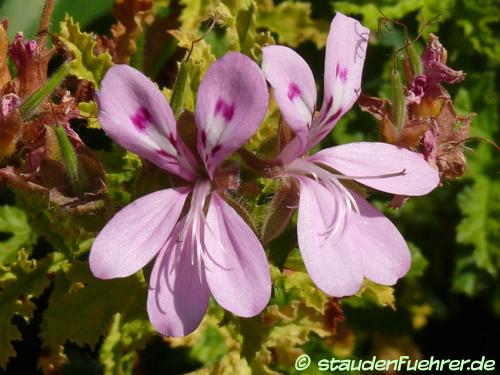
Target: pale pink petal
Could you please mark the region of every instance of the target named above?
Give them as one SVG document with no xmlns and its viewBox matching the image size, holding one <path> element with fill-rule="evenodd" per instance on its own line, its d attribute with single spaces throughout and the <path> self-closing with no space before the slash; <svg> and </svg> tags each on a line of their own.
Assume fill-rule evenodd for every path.
<svg viewBox="0 0 500 375">
<path fill-rule="evenodd" d="M 264 77 L 258 65 L 249 58 L 239 52 L 229 52 L 209 68 L 199 87 L 197 96 L 195 116 L 198 129 L 198 149 L 207 169 L 208 173 L 212 178 L 215 169 L 225 158 L 244 144 L 255 132 L 266 114 L 268 98 L 268 92 Z"/>
<path fill-rule="evenodd" d="M 155 192 L 137 199 L 117 213 L 106 225 L 101 231 L 93 243 L 89 259 L 91 270 L 96 277 L 103 279 L 128 276 L 136 272 L 149 262 L 160 250 L 170 235 L 178 219 L 188 194 L 187 189 L 168 189 Z"/>
<path fill-rule="evenodd" d="M 239 316 L 246 317 L 254 316 L 261 312 L 269 301 L 271 292 L 271 278 L 264 250 L 257 237 L 235 210 L 216 194 L 213 192 L 206 220 L 205 239 L 206 251 L 205 260 L 207 281 L 211 292 L 218 304 L 227 310 Z"/>
<path fill-rule="evenodd" d="M 311 124 L 316 104 L 317 91 L 314 78 L 311 70 L 303 58 L 290 48 L 278 45 L 263 48 L 262 69 L 267 80 L 271 85 L 274 91 L 274 96 L 283 117 L 286 122 L 305 146 L 306 138 Z"/>
<path fill-rule="evenodd" d="M 438 171 L 427 164 L 422 155 L 389 144 L 377 142 L 359 142 L 337 146 L 322 150 L 309 158 L 312 162 L 324 164 L 347 176 L 355 176 L 370 177 L 383 176 L 379 178 L 355 178 L 358 182 L 375 189 L 393 194 L 415 196 L 427 194 L 435 188 L 439 182 Z M 386 174 L 399 174 L 393 177 L 382 177 Z"/>
<path fill-rule="evenodd" d="M 294 137 L 284 148 L 280 153 L 278 157 L 283 165 L 286 165 L 292 162 L 296 159 L 303 156 L 309 149 L 307 139 L 305 145 L 303 140 L 298 137 Z M 311 133 L 308 134 L 311 135 Z"/>
<path fill-rule="evenodd" d="M 191 240 L 183 244 L 184 247 L 177 261 L 176 254 L 178 235 L 186 222 L 182 220 L 176 227 L 171 237 L 156 259 L 150 278 L 147 305 L 148 315 L 153 325 L 162 335 L 171 336 L 184 336 L 195 330 L 199 325 L 206 312 L 210 293 L 202 270 L 200 274 L 196 263 L 191 265 Z"/>
<path fill-rule="evenodd" d="M 334 218 L 339 208 L 335 203 L 343 197 L 338 197 L 317 182 L 302 176 L 299 180 L 300 186 L 300 197 L 297 227 L 299 248 L 307 270 L 314 283 L 328 295 L 338 297 L 353 295 L 359 290 L 363 281 L 363 273 L 361 253 L 359 248 L 346 241 L 344 237 L 332 237 L 328 236 Z M 350 225 L 349 220 L 346 225 Z"/>
<path fill-rule="evenodd" d="M 397 228 L 381 213 L 364 199 L 355 193 L 351 192 L 361 213 L 351 212 L 348 220 L 349 224 L 343 236 L 343 242 L 348 243 L 350 248 L 358 248 L 361 254 L 361 259 L 357 261 L 362 262 L 363 272 L 364 276 L 377 283 L 385 285 L 394 285 L 398 279 L 402 277 L 408 272 L 411 262 L 411 256 L 407 245 Z"/>
<path fill-rule="evenodd" d="M 311 147 L 318 143 L 332 128 L 342 115 L 349 110 L 357 99 L 360 93 L 361 79 L 369 34 L 369 30 L 361 25 L 358 21 L 337 12 L 331 24 L 330 30 L 327 41 L 325 63 L 324 86 L 324 97 L 319 119 L 316 124 L 314 134 L 311 134 L 309 145 Z"/>
<path fill-rule="evenodd" d="M 99 120 L 103 129 L 112 139 L 123 147 L 154 163 L 164 169 L 192 181 L 197 176 L 196 162 L 193 156 L 177 134 L 176 122 L 171 109 L 164 96 L 153 82 L 137 70 L 126 65 L 115 65 L 109 69 L 101 83 L 101 88 L 98 94 Z"/>
</svg>

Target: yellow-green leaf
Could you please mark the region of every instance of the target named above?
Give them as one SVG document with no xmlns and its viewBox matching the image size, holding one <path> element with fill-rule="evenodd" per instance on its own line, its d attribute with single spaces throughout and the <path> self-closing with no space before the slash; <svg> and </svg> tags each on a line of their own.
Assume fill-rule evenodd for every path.
<svg viewBox="0 0 500 375">
<path fill-rule="evenodd" d="M 325 46 L 329 25 L 327 21 L 311 19 L 311 4 L 303 2 L 285 1 L 274 7 L 269 11 L 263 10 L 260 6 L 257 18 L 257 27 L 260 28 L 264 27 L 278 35 L 278 40 L 280 44 L 286 44 L 295 47 L 306 41 L 312 41 L 319 49 Z"/>
<path fill-rule="evenodd" d="M 91 82 L 97 87 L 107 71 L 112 65 L 111 55 L 107 51 L 97 56 L 93 53 L 96 43 L 91 33 L 81 32 L 79 24 L 74 22 L 71 16 L 67 15 L 65 20 L 60 23 L 61 30 L 59 36 L 61 40 L 73 55 L 73 59 L 70 64 L 70 73 L 82 79 L 85 79 Z"/>
<path fill-rule="evenodd" d="M 98 114 L 96 102 L 92 101 L 88 101 L 90 102 L 82 102 L 78 103 L 78 108 L 80 112 L 80 116 L 88 120 L 88 127 L 94 129 L 100 129 L 101 127 L 97 117 L 97 112 Z"/>
</svg>

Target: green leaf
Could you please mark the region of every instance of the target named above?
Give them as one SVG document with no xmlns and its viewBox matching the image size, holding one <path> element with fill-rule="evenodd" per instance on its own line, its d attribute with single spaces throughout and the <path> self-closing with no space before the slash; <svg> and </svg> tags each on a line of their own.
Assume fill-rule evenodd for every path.
<svg viewBox="0 0 500 375">
<path fill-rule="evenodd" d="M 487 56 L 487 62 L 493 66 L 497 66 L 500 62 L 500 43 L 498 39 L 498 35 L 494 31 L 500 17 L 500 9 L 494 0 L 477 1 L 473 0 L 461 0 L 461 11 L 455 21 L 457 25 L 462 28 L 464 36 L 473 48 L 480 53 Z"/>
<path fill-rule="evenodd" d="M 396 310 L 395 303 L 394 288 L 384 285 L 377 284 L 368 279 L 365 279 L 363 285 L 360 290 L 356 294 L 356 296 L 367 300 L 375 303 L 380 306 L 389 306 L 391 309 Z"/>
<path fill-rule="evenodd" d="M 243 338 L 243 341 L 241 349 L 241 353 L 242 357 L 246 359 L 248 363 L 251 363 L 255 356 L 257 352 L 261 349 L 263 341 L 264 336 L 262 320 L 262 317 L 260 315 L 250 318 L 239 318 L 239 324 L 240 332 Z"/>
<path fill-rule="evenodd" d="M 276 305 L 269 306 L 266 310 L 263 320 L 271 324 L 271 328 L 267 337 L 263 344 L 267 351 L 271 351 L 274 358 L 279 358 L 280 363 L 292 366 L 298 356 L 303 353 L 302 346 L 308 341 L 312 332 L 322 338 L 330 337 L 332 333 L 326 323 L 324 314 L 319 312 L 315 309 L 309 308 L 301 300 L 294 300 L 285 306 L 280 308 Z M 258 361 L 263 361 L 261 356 L 265 354 L 264 349 L 257 358 L 253 361 L 252 365 L 263 365 Z M 271 361 L 272 357 L 266 360 Z"/>
<path fill-rule="evenodd" d="M 55 4 L 50 27 L 50 32 L 58 32 L 58 23 L 62 20 L 64 20 L 66 14 L 69 14 L 73 16 L 76 22 L 79 22 L 83 29 L 87 29 L 87 25 L 91 25 L 96 21 L 108 16 L 112 12 L 114 0 L 87 1 L 83 0 L 57 0 Z"/>
<path fill-rule="evenodd" d="M 130 202 L 132 198 L 131 190 L 133 190 L 130 185 L 136 176 L 142 163 L 140 158 L 137 155 L 125 150 L 114 143 L 111 151 L 96 151 L 96 154 L 103 165 L 106 173 L 106 178 L 108 195 L 113 205 L 119 208 Z"/>
<path fill-rule="evenodd" d="M 252 375 L 253 373 L 251 369 L 245 359 L 236 351 L 231 351 L 222 357 L 221 360 L 212 366 L 205 368 L 189 373 L 191 375 L 217 375 L 221 374 L 226 375 L 234 374 L 243 375 Z"/>
<path fill-rule="evenodd" d="M 49 205 L 47 201 L 46 197 L 30 193 L 24 190 L 15 190 L 16 200 L 19 206 L 23 208 L 29 218 L 33 231 L 39 236 L 43 236 L 54 248 L 63 253 L 69 258 L 73 257 L 72 252 L 78 249 L 80 242 L 85 240 L 93 235 L 88 232 L 79 224 L 77 216 L 73 216 L 63 209 Z"/>
<path fill-rule="evenodd" d="M 411 267 L 408 273 L 405 277 L 405 279 L 414 279 L 422 277 L 425 271 L 429 264 L 428 260 L 424 256 L 419 248 L 413 243 L 407 242 L 408 244 L 411 255 Z"/>
<path fill-rule="evenodd" d="M 21 250 L 18 254 L 18 260 L 9 267 L 4 267 L 0 268 L 0 340 L 0 367 L 4 367 L 10 357 L 15 355 L 15 351 L 11 345 L 11 340 L 21 340 L 21 335 L 18 331 L 16 326 L 12 324 L 12 317 L 17 314 L 28 320 L 32 318 L 33 313 L 35 306 L 31 299 L 40 295 L 50 284 L 50 280 L 49 275 L 59 269 L 65 260 L 60 253 L 53 253 L 38 262 L 35 260 L 28 259 L 27 253 Z"/>
<path fill-rule="evenodd" d="M 500 259 L 500 223 L 498 219 L 500 216 L 500 184 L 498 179 L 491 179 L 485 176 L 477 176 L 472 186 L 467 187 L 458 195 L 458 205 L 464 217 L 457 227 L 457 242 L 461 244 L 473 246 L 472 258 L 477 267 L 486 271 L 493 276 L 497 275 Z"/>
<path fill-rule="evenodd" d="M 0 206 L 0 232 L 5 236 L 9 236 L 7 239 L 0 241 L 0 264 L 7 265 L 15 261 L 18 257 L 18 251 L 22 248 L 29 253 L 36 240 L 36 236 L 32 230 L 29 223 L 25 212 L 21 209 L 17 207 L 5 206 Z"/>
<path fill-rule="evenodd" d="M 125 278 L 108 280 L 101 280 L 94 277 L 90 271 L 88 263 L 84 262 L 74 261 L 71 265 L 65 268 L 64 272 L 59 273 L 55 280 L 55 287 L 50 297 L 48 309 L 44 312 L 41 328 L 41 336 L 45 346 L 53 350 L 69 340 L 80 345 L 88 344 L 92 347 L 97 343 L 101 335 L 107 333 L 109 328 L 113 324 L 115 313 L 129 314 L 136 311 L 141 306 L 145 310 L 147 288 L 146 284 L 139 274 Z"/>
<path fill-rule="evenodd" d="M 78 23 L 74 23 L 72 18 L 67 14 L 65 20 L 60 23 L 61 30 L 59 35 L 61 40 L 72 54 L 74 57 L 70 64 L 70 73 L 82 79 L 86 79 L 97 87 L 107 71 L 112 65 L 111 55 L 107 51 L 97 56 L 94 55 L 94 50 L 96 43 L 92 35 L 81 31 Z"/>
<path fill-rule="evenodd" d="M 482 290 L 497 284 L 498 272 L 500 261 L 499 231 L 500 227 L 498 220 L 500 209 L 500 181 L 497 175 L 498 153 L 493 146 L 485 142 L 481 142 L 474 147 L 474 153 L 468 154 L 468 172 L 467 177 L 471 183 L 464 188 L 457 196 L 458 205 L 463 217 L 456 229 L 456 235 L 457 243 L 464 245 L 457 257 L 453 283 L 453 290 L 473 296 Z M 496 79 L 496 73 L 492 71 L 468 74 L 466 83 L 470 84 L 470 88 L 464 87 L 458 91 L 456 102 L 460 112 L 476 111 L 477 115 L 474 119 L 471 126 L 471 135 L 491 140 L 498 140 L 498 95 L 495 83 Z"/>
<path fill-rule="evenodd" d="M 212 325 L 208 325 L 205 331 L 201 335 L 192 348 L 190 352 L 190 356 L 201 362 L 205 365 L 211 365 L 220 360 L 223 355 L 227 353 L 227 348 L 225 344 L 224 338 L 218 329 Z"/>
<path fill-rule="evenodd" d="M 296 271 L 306 272 L 306 270 L 300 251 L 298 247 L 294 247 L 290 252 L 287 257 L 285 265 L 285 267 L 291 270 Z"/>
<path fill-rule="evenodd" d="M 127 316 L 118 313 L 115 314 L 108 334 L 104 340 L 99 355 L 100 362 L 104 365 L 104 375 L 111 375 L 132 374 L 134 369 L 134 363 L 137 359 L 138 355 L 138 351 L 144 348 L 148 339 L 154 332 L 154 331 L 149 321 L 138 318 L 127 321 Z M 143 310 L 146 307 L 141 306 Z"/>
<path fill-rule="evenodd" d="M 88 102 L 82 102 L 78 103 L 78 108 L 80 112 L 80 116 L 88 120 L 88 128 L 95 129 L 100 129 L 101 127 L 97 117 L 98 112 L 96 103 L 94 101 L 90 101 Z"/>
<path fill-rule="evenodd" d="M 311 20 L 311 4 L 306 2 L 284 1 L 268 10 L 263 7 L 258 7 L 259 11 L 257 15 L 257 28 L 264 27 L 278 35 L 278 42 L 281 44 L 286 44 L 292 47 L 297 47 L 299 44 L 309 40 L 315 43 L 318 49 L 325 47 L 329 26 L 329 22 L 322 20 Z"/>
<path fill-rule="evenodd" d="M 325 310 L 325 306 L 328 300 L 328 296 L 315 286 L 307 273 L 303 272 L 293 272 L 283 276 L 284 284 L 284 288 L 287 293 L 294 292 L 301 301 L 303 301 L 306 306 L 315 310 L 319 313 L 323 314 Z"/>
<path fill-rule="evenodd" d="M 379 20 L 382 16 L 381 12 L 389 18 L 395 20 L 400 20 L 410 13 L 415 13 L 418 22 L 422 27 L 422 20 L 417 11 L 422 7 L 426 19 L 429 20 L 438 15 L 443 19 L 446 19 L 452 15 L 452 11 L 456 0 L 441 0 L 443 1 L 427 0 L 418 1 L 410 0 L 384 0 L 378 3 L 366 0 L 358 2 L 336 1 L 332 3 L 335 10 L 349 15 L 362 15 L 362 21 L 364 25 L 368 27 L 373 31 L 378 31 Z M 436 31 L 437 25 L 435 24 L 425 30 L 426 35 L 430 32 Z"/>
</svg>

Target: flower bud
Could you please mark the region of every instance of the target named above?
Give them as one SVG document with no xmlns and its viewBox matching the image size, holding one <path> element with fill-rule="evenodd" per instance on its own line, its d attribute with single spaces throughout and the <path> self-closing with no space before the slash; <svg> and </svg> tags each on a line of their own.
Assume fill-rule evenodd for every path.
<svg viewBox="0 0 500 375">
<path fill-rule="evenodd" d="M 394 68 L 391 75 L 392 101 L 392 112 L 393 122 L 397 129 L 401 130 L 404 126 L 406 122 L 407 118 L 407 113 L 405 97 L 405 93 L 400 74 L 398 70 Z"/>
</svg>

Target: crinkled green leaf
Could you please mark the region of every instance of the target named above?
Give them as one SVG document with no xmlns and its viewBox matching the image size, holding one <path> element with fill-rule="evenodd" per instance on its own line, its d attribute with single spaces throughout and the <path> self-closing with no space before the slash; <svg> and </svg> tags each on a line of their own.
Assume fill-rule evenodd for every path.
<svg viewBox="0 0 500 375">
<path fill-rule="evenodd" d="M 269 335 L 263 344 L 266 349 L 272 351 L 275 358 L 278 358 L 279 363 L 288 367 L 292 367 L 296 359 L 303 351 L 301 348 L 309 339 L 311 332 L 322 338 L 326 338 L 332 334 L 325 322 L 325 318 L 324 314 L 320 313 L 315 309 L 307 307 L 301 300 L 294 300 L 285 306 L 280 308 L 276 305 L 272 305 L 267 308 L 264 316 L 264 320 L 273 327 L 269 330 Z"/>
<path fill-rule="evenodd" d="M 0 241 L 0 264 L 7 265 L 15 261 L 18 257 L 18 251 L 23 247 L 25 251 L 30 252 L 32 247 L 36 240 L 36 236 L 29 223 L 25 212 L 21 209 L 17 207 L 7 206 L 0 206 L 0 232 L 3 238 Z"/>
<path fill-rule="evenodd" d="M 132 198 L 133 185 L 132 183 L 138 172 L 142 164 L 141 160 L 137 155 L 125 150 L 114 144 L 111 151 L 97 151 L 96 153 L 104 168 L 106 175 L 107 188 L 108 192 L 108 196 L 114 206 L 120 207 L 130 202 Z"/>
<path fill-rule="evenodd" d="M 312 41 L 319 48 L 323 48 L 326 43 L 327 35 L 329 28 L 329 22 L 322 20 L 315 20 L 311 19 L 311 4 L 306 2 L 284 1 L 267 11 L 260 6 L 257 18 L 257 27 L 264 27 L 278 35 L 278 42 L 281 44 L 286 44 L 292 47 L 296 47 L 301 43 L 308 41 Z"/>
<path fill-rule="evenodd" d="M 497 179 L 491 179 L 487 177 L 477 176 L 473 185 L 465 188 L 458 196 L 458 204 L 464 217 L 457 227 L 457 242 L 466 245 L 472 245 L 474 250 L 471 255 L 477 267 L 485 270 L 492 275 L 496 275 L 500 264 L 500 223 L 498 219 L 500 216 L 500 181 Z"/>
<path fill-rule="evenodd" d="M 461 0 L 462 10 L 455 21 L 463 30 L 463 33 L 474 49 L 488 57 L 488 63 L 492 65 L 500 63 L 500 42 L 498 38 L 498 34 L 494 31 L 498 24 L 500 17 L 500 9 L 495 0 L 478 1 L 472 0 Z"/>
<path fill-rule="evenodd" d="M 241 356 L 245 358 L 249 364 L 255 357 L 257 352 L 261 349 L 264 337 L 264 329 L 262 319 L 260 315 L 254 317 L 248 318 L 239 318 L 239 327 L 243 340 L 241 350 Z"/>
<path fill-rule="evenodd" d="M 449 17 L 456 0 L 445 0 L 441 1 L 429 0 L 416 1 L 412 0 L 385 0 L 378 2 L 363 0 L 356 3 L 344 1 L 333 1 L 334 10 L 350 15 L 362 15 L 362 21 L 364 25 L 368 27 L 375 32 L 378 28 L 379 20 L 383 17 L 380 11 L 389 18 L 395 20 L 400 20 L 409 14 L 415 12 L 417 21 L 422 25 L 422 18 L 418 16 L 417 12 L 421 7 L 427 20 L 439 15 L 441 19 L 445 19 Z M 438 26 L 434 25 L 426 29 L 426 33 L 432 32 Z"/>
<path fill-rule="evenodd" d="M 359 297 L 375 303 L 382 307 L 388 306 L 394 310 L 396 309 L 395 304 L 394 288 L 390 286 L 383 285 L 377 284 L 368 279 L 365 279 L 363 285 L 359 291 L 357 292 L 356 297 L 350 297 L 353 298 Z"/>
<path fill-rule="evenodd" d="M 109 332 L 105 338 L 102 345 L 99 356 L 100 361 L 104 366 L 104 375 L 114 375 L 133 374 L 134 364 L 138 355 L 138 350 L 143 349 L 147 342 L 147 340 L 154 332 L 151 325 L 147 320 L 139 319 L 135 319 L 127 321 L 127 316 L 123 317 L 120 313 L 114 315 Z"/>
<path fill-rule="evenodd" d="M 461 251 L 456 259 L 456 265 L 453 283 L 453 289 L 471 296 L 496 283 L 500 261 L 500 224 L 498 220 L 500 209 L 500 181 L 497 176 L 498 158 L 498 151 L 491 145 L 485 142 L 480 142 L 468 156 L 468 162 L 469 168 L 467 176 L 471 183 L 464 188 L 458 195 L 457 199 L 462 218 L 456 229 L 456 238 L 458 243 L 466 245 Z M 467 80 L 474 83 L 470 90 L 460 89 L 457 95 L 457 106 L 462 112 L 478 109 L 477 114 L 472 123 L 471 133 L 475 136 L 491 140 L 497 140 L 499 134 L 498 121 L 498 96 L 495 84 L 496 74 L 490 71 L 480 73 L 475 73 L 468 75 Z"/>
<path fill-rule="evenodd" d="M 97 56 L 93 53 L 97 42 L 93 38 L 92 34 L 80 31 L 80 27 L 78 23 L 74 23 L 72 18 L 67 14 L 65 20 L 60 23 L 61 30 L 59 36 L 61 40 L 73 55 L 73 59 L 70 64 L 70 73 L 82 79 L 85 79 L 91 82 L 97 87 L 107 71 L 112 65 L 111 55 L 107 51 Z"/>
<path fill-rule="evenodd" d="M 412 262 L 411 263 L 411 267 L 408 273 L 405 277 L 405 279 L 412 279 L 422 277 L 429 263 L 427 259 L 424 256 L 421 251 L 415 244 L 408 242 L 409 250 L 410 248 Z"/>
<path fill-rule="evenodd" d="M 227 348 L 223 337 L 219 329 L 209 324 L 190 351 L 190 356 L 196 359 L 206 365 L 212 365 L 222 358 L 227 352 Z"/>
<path fill-rule="evenodd" d="M 275 41 L 269 30 L 258 29 L 258 21 L 256 9 L 265 8 L 265 11 L 271 12 L 273 8 L 272 3 L 261 4 L 258 1 L 248 2 L 248 6 L 242 7 L 236 15 L 237 19 L 235 30 L 230 34 L 237 40 L 237 44 L 242 53 L 245 53 L 257 61 L 260 61 L 261 49 L 266 45 L 270 45 L 275 44 Z"/>
<path fill-rule="evenodd" d="M 39 296 L 50 284 L 49 274 L 55 272 L 60 268 L 64 261 L 63 256 L 59 253 L 53 253 L 39 261 L 28 259 L 27 253 L 22 250 L 19 251 L 17 261 L 10 266 L 0 268 L 0 352 L 0 368 L 6 365 L 9 357 L 14 356 L 15 352 L 10 341 L 21 339 L 21 335 L 16 326 L 12 324 L 12 319 L 14 315 L 18 314 L 27 320 L 31 319 L 35 308 L 32 298 Z"/>
<path fill-rule="evenodd" d="M 80 116 L 87 120 L 88 122 L 88 127 L 92 129 L 100 129 L 101 127 L 97 117 L 98 112 L 96 103 L 94 101 L 91 101 L 87 102 L 82 102 L 78 103 L 78 108 L 80 112 Z"/>
<path fill-rule="evenodd" d="M 49 305 L 43 316 L 43 321 L 41 327 L 41 335 L 43 342 L 43 346 L 53 350 L 69 340 L 80 345 L 89 344 L 92 348 L 98 341 L 100 336 L 107 333 L 116 313 L 127 314 L 131 308 L 134 312 L 139 304 L 145 308 L 147 287 L 142 277 L 136 275 L 125 278 L 109 280 L 101 280 L 94 277 L 90 271 L 88 263 L 75 261 L 65 268 L 65 272 L 61 272 L 56 276 L 54 289 L 49 300 Z"/>
<path fill-rule="evenodd" d="M 293 292 L 297 294 L 299 299 L 303 301 L 307 307 L 314 309 L 319 313 L 324 314 L 325 306 L 328 300 L 328 296 L 315 286 L 308 274 L 304 272 L 293 272 L 283 276 L 284 284 L 284 288 L 287 293 Z"/>
<path fill-rule="evenodd" d="M 230 375 L 234 374 L 243 375 L 253 375 L 252 371 L 246 360 L 236 351 L 231 351 L 222 357 L 220 361 L 213 365 L 196 371 L 190 372 L 189 375 Z"/>
<path fill-rule="evenodd" d="M 32 228 L 35 233 L 48 241 L 54 249 L 63 253 L 69 258 L 73 256 L 72 252 L 78 249 L 80 241 L 86 240 L 92 236 L 81 224 L 78 216 L 73 216 L 61 208 L 48 204 L 46 198 L 42 196 L 31 194 L 23 190 L 15 190 L 16 200 L 19 206 L 23 208 L 29 218 Z M 93 216 L 93 221 L 99 223 L 98 216 Z"/>
</svg>

